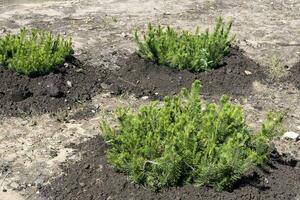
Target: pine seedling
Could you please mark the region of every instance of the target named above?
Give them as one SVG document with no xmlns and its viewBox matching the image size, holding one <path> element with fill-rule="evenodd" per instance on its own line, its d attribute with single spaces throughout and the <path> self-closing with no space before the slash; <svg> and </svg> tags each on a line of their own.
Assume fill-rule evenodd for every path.
<svg viewBox="0 0 300 200">
<path fill-rule="evenodd" d="M 198 27 L 194 34 L 187 31 L 176 32 L 172 27 L 163 28 L 160 26 L 155 27 L 150 23 L 148 24 L 148 28 L 144 36 L 143 40 L 141 40 L 137 30 L 134 32 L 135 40 L 138 46 L 138 54 L 144 58 L 162 65 L 167 65 L 174 68 L 183 69 L 187 69 L 191 71 L 205 71 L 217 67 L 219 63 L 228 52 L 230 45 L 234 38 L 229 35 L 233 22 L 225 23 L 222 18 L 218 18 L 213 32 L 209 32 L 208 28 L 207 30 L 201 34 Z"/>
<path fill-rule="evenodd" d="M 19 33 L 15 35 L 8 34 L 0 39 L 0 65 L 5 67 L 16 71 L 21 74 L 24 74 L 30 76 L 44 75 L 58 68 L 67 58 L 71 56 L 73 52 L 71 39 L 63 39 L 60 35 L 54 36 L 52 33 L 40 31 L 36 29 L 29 30 L 25 28 L 21 28 Z"/>
<path fill-rule="evenodd" d="M 107 157 L 110 164 L 116 169 L 127 174 L 135 182 L 148 186 L 154 190 L 186 183 L 190 183 L 199 186 L 211 186 L 219 190 L 232 187 L 247 170 L 264 163 L 268 150 L 270 140 L 282 132 L 281 124 L 282 116 L 274 113 L 269 113 L 259 132 L 255 135 L 245 123 L 245 119 L 241 106 L 230 103 L 228 96 L 222 97 L 219 104 L 207 103 L 202 102 L 199 95 L 200 84 L 198 80 L 192 84 L 191 92 L 184 88 L 179 96 L 165 97 L 162 103 L 155 102 L 141 107 L 137 112 L 133 112 L 126 108 L 117 109 L 116 116 L 119 126 L 113 128 L 104 122 L 100 123 L 101 132 L 108 144 Z"/>
</svg>

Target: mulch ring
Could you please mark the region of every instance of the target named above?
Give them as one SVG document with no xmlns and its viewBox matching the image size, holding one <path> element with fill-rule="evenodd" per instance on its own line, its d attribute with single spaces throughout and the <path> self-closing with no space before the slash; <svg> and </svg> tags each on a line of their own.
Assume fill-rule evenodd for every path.
<svg viewBox="0 0 300 200">
<path fill-rule="evenodd" d="M 179 70 L 171 68 L 167 66 L 161 66 L 143 59 L 136 54 L 131 54 L 118 60 L 119 70 L 112 74 L 107 83 L 111 88 L 115 94 L 127 93 L 133 93 L 138 97 L 146 96 L 159 99 L 166 95 L 170 95 L 177 94 L 181 89 L 183 87 L 189 88 L 193 81 L 197 79 L 201 81 L 202 87 L 201 94 L 207 97 L 218 97 L 224 94 L 234 97 L 249 96 L 252 94 L 252 82 L 257 81 L 264 82 L 267 78 L 262 67 L 252 60 L 244 55 L 242 51 L 237 47 L 230 48 L 230 53 L 223 60 L 218 68 L 205 72 L 195 73 L 185 70 Z"/>
<path fill-rule="evenodd" d="M 102 199 L 127 200 L 131 199 L 138 200 L 148 200 L 152 199 L 171 200 L 187 199 L 191 200 L 195 199 L 216 200 L 214 199 L 235 200 L 252 200 L 256 199 L 273 200 L 289 200 L 296 199 L 300 194 L 300 168 L 296 166 L 290 166 L 285 163 L 282 158 L 275 153 L 271 157 L 267 166 L 261 168 L 257 168 L 248 173 L 249 174 L 241 179 L 241 180 L 232 191 L 225 191 L 217 192 L 211 188 L 207 187 L 195 187 L 191 185 L 187 185 L 179 187 L 174 187 L 156 193 L 140 185 L 131 183 L 124 174 L 118 173 L 107 164 L 105 157 L 106 144 L 100 137 L 96 137 L 87 142 L 74 147 L 81 153 L 82 160 L 76 162 L 63 164 L 63 175 L 55 179 L 48 185 L 47 185 L 39 191 L 46 199 L 53 200 L 104 200 Z"/>
<path fill-rule="evenodd" d="M 67 62 L 55 72 L 47 75 L 36 77 L 28 77 L 24 75 L 20 75 L 13 71 L 0 66 L 0 115 L 9 116 L 18 116 L 32 114 L 50 113 L 69 109 L 77 103 L 86 101 L 91 99 L 92 96 L 102 91 L 101 84 L 105 76 L 104 70 L 98 67 L 90 66 L 85 66 L 74 58 Z"/>
</svg>

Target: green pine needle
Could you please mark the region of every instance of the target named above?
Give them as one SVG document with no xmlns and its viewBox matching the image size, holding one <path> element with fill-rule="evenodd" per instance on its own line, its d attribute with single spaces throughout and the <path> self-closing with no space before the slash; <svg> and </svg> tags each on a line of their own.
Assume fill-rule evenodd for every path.
<svg viewBox="0 0 300 200">
<path fill-rule="evenodd" d="M 169 26 L 165 29 L 160 26 L 155 27 L 149 24 L 143 40 L 141 40 L 137 31 L 135 31 L 135 40 L 138 46 L 138 52 L 141 57 L 158 63 L 159 64 L 167 65 L 174 68 L 183 69 L 187 69 L 191 71 L 205 71 L 216 67 L 223 58 L 229 51 L 230 45 L 234 38 L 229 36 L 232 24 L 232 21 L 226 24 L 221 17 L 216 20 L 216 24 L 213 32 L 210 33 L 208 29 L 204 33 L 199 33 L 199 28 L 197 28 L 195 33 L 190 33 L 186 31 L 177 32 Z"/>
<path fill-rule="evenodd" d="M 266 120 L 262 125 L 262 129 L 256 134 L 252 134 L 246 124 L 241 106 L 230 103 L 229 98 L 225 96 L 221 98 L 219 105 L 201 102 L 199 95 L 200 83 L 197 81 L 193 83 L 191 92 L 184 88 L 179 96 L 166 97 L 162 103 L 154 102 L 149 105 L 142 106 L 136 114 L 125 108 L 119 108 L 116 113 L 119 124 L 118 128 L 112 128 L 105 122 L 101 123 L 101 131 L 108 144 L 107 157 L 110 164 L 118 170 L 127 173 L 133 182 L 144 184 L 155 190 L 166 187 L 174 186 L 187 182 L 197 185 L 212 186 L 217 189 L 229 188 L 249 169 L 264 162 L 269 149 L 269 140 L 282 132 L 281 123 L 282 115 L 273 113 L 269 113 Z"/>
<path fill-rule="evenodd" d="M 59 35 L 55 37 L 52 33 L 44 32 L 34 29 L 30 31 L 25 28 L 21 28 L 19 33 L 15 35 L 8 34 L 0 39 L 0 65 L 5 67 L 16 71 L 21 74 L 24 74 L 30 76 L 43 75 L 55 70 L 58 66 L 62 64 L 73 52 L 71 39 L 65 40 Z"/>
</svg>

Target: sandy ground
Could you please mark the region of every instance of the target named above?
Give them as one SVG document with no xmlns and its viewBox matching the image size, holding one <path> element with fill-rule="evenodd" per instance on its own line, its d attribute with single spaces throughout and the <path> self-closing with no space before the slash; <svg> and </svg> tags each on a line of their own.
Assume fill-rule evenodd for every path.
<svg viewBox="0 0 300 200">
<path fill-rule="evenodd" d="M 110 52 L 119 49 L 134 51 L 135 46 L 132 40 L 132 32 L 134 28 L 143 28 L 147 22 L 167 24 L 180 28 L 195 29 L 195 26 L 206 27 L 211 27 L 216 16 L 234 20 L 233 32 L 236 36 L 236 42 L 246 53 L 251 58 L 260 63 L 265 65 L 269 64 L 272 56 L 276 55 L 282 59 L 281 65 L 291 66 L 300 60 L 300 0 L 278 0 L 274 1 L 264 0 L 251 1 L 221 0 L 188 0 L 184 1 L 172 0 L 159 1 L 153 0 L 92 0 L 88 1 L 76 0 L 73 1 L 47 2 L 36 4 L 27 3 L 16 5 L 9 5 L 0 1 L 0 34 L 17 31 L 20 26 L 37 27 L 72 36 L 74 41 L 74 46 L 79 57 L 91 64 L 98 66 L 117 67 L 110 56 Z M 112 97 L 106 94 L 101 94 L 93 98 L 89 104 L 100 108 L 93 117 L 87 120 L 66 120 L 66 116 L 75 110 L 53 116 L 46 115 L 24 118 L 4 118 L 0 120 L 0 200 L 25 199 L 39 199 L 37 189 L 54 177 L 61 173 L 59 164 L 69 159 L 79 159 L 81 155 L 73 152 L 72 145 L 85 141 L 89 138 L 99 134 L 98 124 L 101 119 L 110 119 L 112 110 L 119 104 L 134 106 L 144 102 L 131 97 Z M 286 112 L 285 126 L 287 130 L 300 132 L 300 91 L 292 85 L 287 85 L 275 87 L 269 87 L 257 82 L 252 85 L 256 91 L 256 95 L 240 102 L 246 111 L 248 121 L 252 127 L 256 127 L 266 111 L 270 109 L 279 110 Z M 300 158 L 300 143 L 278 141 L 278 148 L 293 153 L 295 157 Z"/>
</svg>

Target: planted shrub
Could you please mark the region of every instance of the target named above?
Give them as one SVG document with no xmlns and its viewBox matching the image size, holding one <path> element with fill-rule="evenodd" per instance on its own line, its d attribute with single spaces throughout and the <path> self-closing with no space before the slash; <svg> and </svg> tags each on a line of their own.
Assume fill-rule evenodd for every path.
<svg viewBox="0 0 300 200">
<path fill-rule="evenodd" d="M 71 39 L 63 39 L 60 35 L 54 36 L 52 33 L 39 31 L 36 29 L 32 29 L 30 32 L 27 28 L 22 28 L 18 34 L 14 35 L 9 34 L 1 38 L 0 39 L 0 65 L 16 71 L 19 73 L 31 76 L 42 75 L 46 74 L 54 70 L 66 60 L 73 53 Z"/>
<path fill-rule="evenodd" d="M 230 45 L 233 39 L 229 34 L 233 22 L 226 23 L 220 18 L 218 18 L 213 32 L 212 33 L 207 29 L 202 33 L 199 32 L 199 28 L 197 28 L 195 33 L 191 33 L 187 31 L 176 32 L 172 27 L 163 28 L 160 26 L 156 27 L 149 24 L 143 41 L 140 39 L 137 30 L 135 33 L 135 40 L 138 45 L 138 54 L 144 58 L 155 62 L 159 64 L 168 65 L 174 68 L 183 69 L 187 69 L 193 71 L 205 71 L 212 68 L 215 68 L 225 55 L 228 53 Z"/>
<path fill-rule="evenodd" d="M 262 129 L 253 135 L 245 122 L 243 112 L 240 106 L 231 104 L 226 96 L 222 97 L 219 105 L 201 102 L 199 95 L 200 84 L 197 80 L 192 86 L 191 92 L 184 88 L 179 96 L 166 97 L 161 105 L 157 102 L 141 107 L 136 114 L 125 108 L 119 108 L 116 113 L 119 124 L 117 128 L 112 128 L 106 123 L 101 123 L 101 130 L 108 145 L 107 158 L 110 164 L 116 169 L 127 174 L 134 182 L 146 185 L 155 190 L 165 187 L 174 186 L 184 183 L 191 183 L 200 186 L 212 186 L 217 189 L 229 188 L 249 169 L 264 162 L 269 149 L 269 140 L 282 132 L 281 125 L 282 115 L 273 113 L 269 113 L 262 125 Z"/>
</svg>

